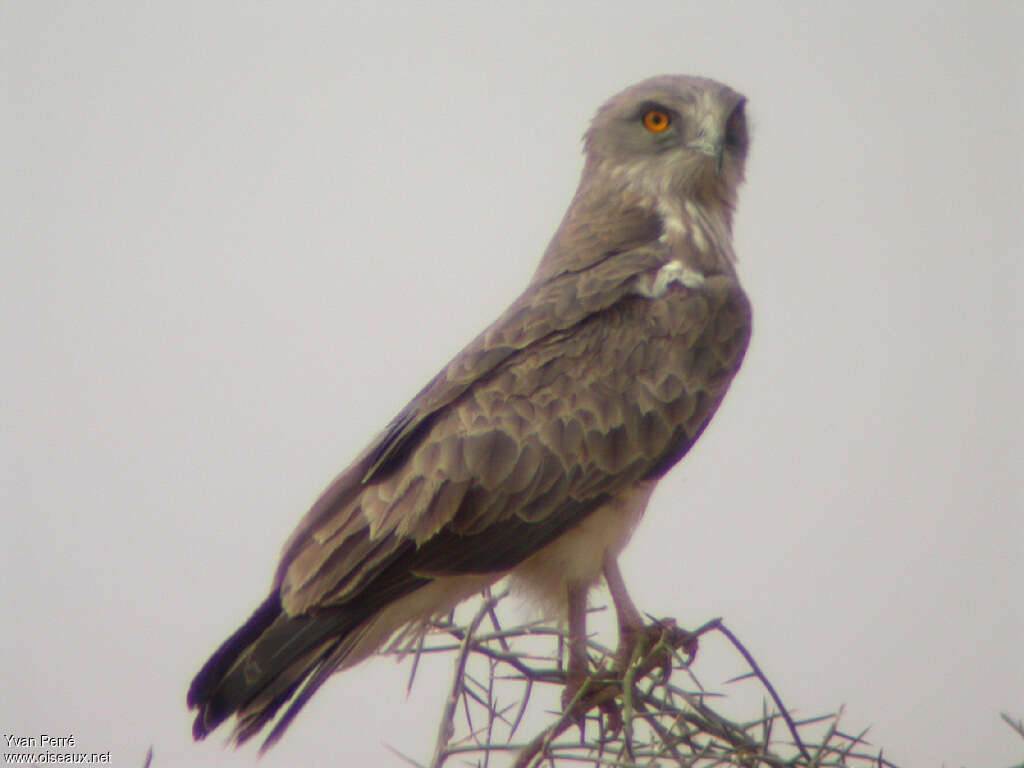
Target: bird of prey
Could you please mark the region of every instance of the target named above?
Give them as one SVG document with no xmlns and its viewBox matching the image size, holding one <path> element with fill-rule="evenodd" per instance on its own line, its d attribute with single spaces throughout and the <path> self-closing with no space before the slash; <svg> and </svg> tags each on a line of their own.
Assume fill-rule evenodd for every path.
<svg viewBox="0 0 1024 768">
<path fill-rule="evenodd" d="M 585 164 L 577 192 L 524 293 L 444 368 L 322 494 L 285 545 L 269 596 L 203 666 L 189 688 L 187 703 L 197 711 L 193 731 L 199 740 L 233 715 L 238 744 L 262 730 L 287 705 L 263 745 L 273 744 L 329 676 L 370 656 L 401 629 L 408 632 L 508 574 L 567 608 L 569 635 L 568 690 L 578 690 L 586 676 L 585 619 L 587 591 L 604 576 L 614 603 L 624 657 L 645 626 L 626 590 L 616 559 L 630 537 L 658 481 L 693 445 L 713 417 L 742 361 L 751 333 L 751 308 L 737 278 L 731 237 L 734 211 L 749 144 L 743 95 L 711 79 L 675 75 L 650 78 L 615 95 L 599 109 L 584 137 Z"/>
</svg>

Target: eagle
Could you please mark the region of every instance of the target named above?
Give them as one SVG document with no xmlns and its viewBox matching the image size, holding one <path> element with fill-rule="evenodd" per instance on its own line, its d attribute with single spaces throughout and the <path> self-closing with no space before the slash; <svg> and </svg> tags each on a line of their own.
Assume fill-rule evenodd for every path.
<svg viewBox="0 0 1024 768">
<path fill-rule="evenodd" d="M 626 88 L 600 107 L 584 137 L 585 164 L 576 194 L 524 292 L 431 380 L 315 502 L 284 546 L 269 595 L 246 622 L 215 651 L 190 684 L 186 704 L 197 711 L 192 732 L 197 741 L 234 716 L 233 741 L 242 743 L 275 721 L 262 747 L 273 745 L 326 679 L 372 655 L 398 633 L 410 632 L 507 575 L 566 612 L 570 635 L 566 693 L 577 692 L 588 674 L 585 647 L 587 593 L 604 578 L 618 616 L 619 658 L 626 658 L 646 627 L 624 584 L 617 562 L 659 481 L 694 445 L 714 415 L 740 366 L 751 335 L 751 306 L 737 278 L 732 240 L 733 218 L 749 145 L 744 96 L 724 84 L 702 77 L 663 74 Z"/>
</svg>

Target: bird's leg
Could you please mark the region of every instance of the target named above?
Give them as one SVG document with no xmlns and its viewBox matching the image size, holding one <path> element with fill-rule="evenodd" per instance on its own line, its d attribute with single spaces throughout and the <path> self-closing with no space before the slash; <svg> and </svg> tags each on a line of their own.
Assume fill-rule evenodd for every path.
<svg viewBox="0 0 1024 768">
<path fill-rule="evenodd" d="M 620 673 L 624 673 L 632 659 L 638 643 L 644 642 L 647 646 L 642 650 L 645 655 L 664 637 L 673 648 L 681 648 L 691 657 L 697 653 L 697 637 L 676 626 L 673 620 L 656 621 L 650 625 L 646 625 L 628 593 L 616 560 L 612 558 L 605 558 L 603 571 L 616 611 L 619 629 L 619 643 L 616 655 L 616 666 Z M 663 679 L 667 680 L 671 671 L 672 651 L 668 650 L 662 663 Z"/>
<path fill-rule="evenodd" d="M 581 702 L 573 703 L 583 689 L 589 678 L 589 657 L 587 651 L 586 617 L 588 586 L 569 586 L 568 594 L 569 654 L 565 688 L 562 695 L 563 711 L 575 710 L 568 714 L 579 725 L 581 742 L 585 740 L 585 726 L 586 706 L 580 707 Z M 621 727 L 621 714 L 613 701 L 607 700 L 597 705 L 605 715 L 609 730 L 614 733 Z"/>
<path fill-rule="evenodd" d="M 640 614 L 629 595 L 615 557 L 609 557 L 604 560 L 603 571 L 616 612 L 619 632 L 619 641 L 616 656 L 616 666 L 622 671 L 628 666 L 637 642 L 644 633 L 645 627 Z"/>
<path fill-rule="evenodd" d="M 569 585 L 568 590 L 568 617 L 569 633 L 568 656 L 566 687 L 563 693 L 563 708 L 567 707 L 583 687 L 588 675 L 588 663 L 586 628 L 587 590 L 586 586 L 577 586 Z"/>
</svg>

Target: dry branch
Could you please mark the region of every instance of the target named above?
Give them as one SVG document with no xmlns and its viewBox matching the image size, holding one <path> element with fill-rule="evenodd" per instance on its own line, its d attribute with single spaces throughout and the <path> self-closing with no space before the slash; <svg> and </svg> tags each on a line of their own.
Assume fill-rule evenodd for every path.
<svg viewBox="0 0 1024 768">
<path fill-rule="evenodd" d="M 480 768 L 568 768 L 572 766 L 684 766 L 688 767 L 741 766 L 745 768 L 855 767 L 896 768 L 864 739 L 866 730 L 853 737 L 839 729 L 841 712 L 796 721 L 749 651 L 718 618 L 688 633 L 670 621 L 656 622 L 651 642 L 639 644 L 628 667 L 619 673 L 611 669 L 612 652 L 591 637 L 587 643 L 592 662 L 590 678 L 564 712 L 529 706 L 539 690 L 560 691 L 566 680 L 562 649 L 565 632 L 557 626 L 535 622 L 506 626 L 499 617 L 505 593 L 484 595 L 469 622 L 457 623 L 451 618 L 433 622 L 415 648 L 414 673 L 421 653 L 456 653 L 454 671 L 429 768 L 459 765 Z M 705 690 L 691 670 L 700 640 L 716 633 L 726 638 L 750 670 L 733 680 L 755 679 L 766 695 L 760 713 L 740 723 L 722 715 L 708 703 L 722 698 Z M 515 738 L 528 720 L 534 734 L 529 739 Z"/>
</svg>

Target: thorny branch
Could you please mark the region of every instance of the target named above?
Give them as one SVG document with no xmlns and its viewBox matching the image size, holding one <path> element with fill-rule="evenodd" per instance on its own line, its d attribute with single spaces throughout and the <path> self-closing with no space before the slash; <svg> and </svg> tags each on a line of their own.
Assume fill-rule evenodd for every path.
<svg viewBox="0 0 1024 768">
<path fill-rule="evenodd" d="M 511 765 L 515 768 L 556 768 L 572 766 L 668 766 L 770 768 L 831 767 L 896 768 L 878 752 L 870 751 L 864 731 L 854 737 L 838 729 L 842 712 L 796 721 L 751 654 L 719 618 L 687 633 L 670 621 L 654 622 L 651 642 L 639 645 L 627 669 L 618 673 L 611 669 L 612 652 L 592 638 L 587 640 L 592 659 L 592 674 L 566 711 L 548 713 L 528 706 L 538 689 L 560 690 L 567 678 L 556 638 L 565 638 L 563 629 L 535 622 L 508 627 L 501 625 L 499 606 L 508 593 L 486 594 L 469 622 L 460 626 L 451 618 L 432 622 L 425 637 L 409 652 L 414 654 L 413 676 L 422 653 L 457 652 L 454 671 L 429 768 L 443 768 L 451 757 L 465 765 L 486 768 Z M 698 641 L 715 634 L 725 637 L 750 669 L 732 681 L 756 679 L 770 699 L 755 720 L 735 723 L 707 705 L 720 696 L 705 691 L 690 669 L 698 653 Z M 515 738 L 524 723 L 540 728 L 526 742 Z"/>
</svg>

